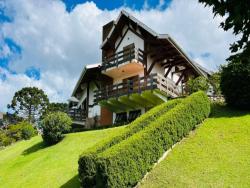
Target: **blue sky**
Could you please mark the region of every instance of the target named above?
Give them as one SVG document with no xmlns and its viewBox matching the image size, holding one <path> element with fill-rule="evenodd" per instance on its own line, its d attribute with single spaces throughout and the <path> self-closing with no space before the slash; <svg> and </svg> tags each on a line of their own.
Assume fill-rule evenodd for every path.
<svg viewBox="0 0 250 188">
<path fill-rule="evenodd" d="M 159 0 L 93 0 L 93 1 L 99 9 L 105 10 L 109 10 L 116 9 L 122 7 L 128 7 L 135 10 L 148 9 L 158 9 L 162 10 L 166 8 L 172 0 L 165 0 L 167 1 Z M 10 71 L 9 64 L 12 60 L 19 57 L 22 53 L 22 49 L 15 41 L 10 38 L 3 38 L 4 42 L 3 43 L 9 47 L 10 52 L 11 53 L 4 57 L 0 57 L 0 67 L 4 68 Z M 61 0 L 65 4 L 67 12 L 71 12 L 78 4 L 82 4 L 87 2 L 89 1 L 83 0 Z M 24 72 L 28 77 L 38 80 L 40 79 L 40 71 L 39 69 L 32 66 L 27 68 Z M 0 24 L 5 23 L 12 22 L 13 20 L 10 15 L 7 15 L 6 11 L 6 7 L 0 4 Z M 2 75 L 0 71 L 0 78 L 5 78 L 7 77 Z M 0 50 L 3 50 L 3 46 L 0 46 Z"/>
<path fill-rule="evenodd" d="M 43 89 L 51 101 L 56 102 L 65 102 L 69 98 L 82 70 L 85 65 L 89 64 L 100 63 L 101 55 L 100 45 L 101 41 L 102 26 L 112 20 L 116 19 L 122 9 L 128 11 L 138 19 L 157 32 L 169 34 L 193 60 L 210 70 L 216 70 L 220 64 L 225 63 L 225 59 L 229 56 L 229 46 L 236 38 L 229 32 L 224 32 L 219 26 L 222 18 L 218 17 L 214 18 L 212 11 L 207 7 L 205 8 L 196 0 L 96 0 L 92 1 L 76 0 L 0 0 L 0 111 L 5 111 L 7 105 L 11 100 L 15 92 L 23 87 L 31 86 L 35 86 Z"/>
<path fill-rule="evenodd" d="M 163 9 L 167 7 L 171 0 L 164 1 L 154 0 L 146 0 L 148 1 L 142 0 L 93 0 L 93 1 L 97 6 L 98 8 L 103 9 L 111 10 L 117 8 L 124 6 L 129 7 L 133 9 L 139 10 L 145 8 L 151 8 L 149 9 L 157 8 L 157 7 L 162 1 L 162 6 L 159 8 Z M 86 0 L 63 0 L 66 6 L 68 11 L 72 10 L 76 5 L 82 3 L 86 2 Z M 146 4 L 149 7 L 145 7 Z"/>
</svg>

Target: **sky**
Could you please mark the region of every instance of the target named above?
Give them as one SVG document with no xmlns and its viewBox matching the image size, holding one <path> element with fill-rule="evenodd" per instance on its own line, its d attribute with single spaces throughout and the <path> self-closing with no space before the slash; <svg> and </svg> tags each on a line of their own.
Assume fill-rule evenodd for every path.
<svg viewBox="0 0 250 188">
<path fill-rule="evenodd" d="M 216 71 L 220 65 L 225 63 L 225 59 L 230 55 L 229 46 L 236 38 L 231 31 L 225 33 L 219 26 L 220 22 L 225 19 L 214 15 L 209 7 L 205 7 L 196 0 L 97 0 L 93 1 L 77 0 L 0 0 L 0 111 L 7 111 L 6 107 L 11 101 L 15 92 L 19 90 L 23 87 L 35 86 L 44 90 L 51 102 L 66 102 L 70 96 L 84 66 L 88 64 L 100 63 L 101 57 L 101 52 L 100 48 L 101 40 L 102 26 L 112 20 L 116 19 L 122 9 L 127 11 L 143 22 L 157 32 L 161 34 L 169 34 L 193 60 L 211 71 Z"/>
</svg>

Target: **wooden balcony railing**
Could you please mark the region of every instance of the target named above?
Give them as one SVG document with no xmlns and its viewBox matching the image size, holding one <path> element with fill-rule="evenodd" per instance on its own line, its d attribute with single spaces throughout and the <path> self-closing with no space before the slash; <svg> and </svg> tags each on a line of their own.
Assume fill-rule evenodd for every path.
<svg viewBox="0 0 250 188">
<path fill-rule="evenodd" d="M 172 97 L 176 97 L 180 96 L 181 92 L 179 88 L 177 87 L 173 81 L 159 74 L 154 73 L 148 76 L 142 77 L 138 77 L 138 79 L 136 80 L 129 80 L 126 82 L 112 85 L 108 85 L 105 87 L 95 91 L 95 95 L 94 102 L 97 103 L 102 100 L 105 100 L 109 98 L 115 97 L 119 97 L 124 95 L 128 95 L 134 93 L 139 93 L 139 94 L 143 91 L 147 90 L 151 90 L 158 89 L 164 92 Z"/>
<path fill-rule="evenodd" d="M 69 109 L 68 114 L 72 119 L 74 121 L 85 121 L 87 116 L 87 114 L 86 110 L 82 109 Z"/>
<path fill-rule="evenodd" d="M 145 62 L 145 60 L 146 56 L 143 50 L 132 47 L 118 52 L 110 56 L 106 57 L 104 57 L 102 66 L 102 70 L 106 70 L 109 68 L 116 67 L 120 66 L 119 65 L 132 60 L 135 59 L 142 63 L 143 65 Z"/>
</svg>

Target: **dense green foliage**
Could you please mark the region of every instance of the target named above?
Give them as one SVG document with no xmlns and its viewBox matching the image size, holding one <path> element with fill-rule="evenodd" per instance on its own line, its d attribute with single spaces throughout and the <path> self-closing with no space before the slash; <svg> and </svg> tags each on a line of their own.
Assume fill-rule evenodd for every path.
<svg viewBox="0 0 250 188">
<path fill-rule="evenodd" d="M 36 135 L 37 133 L 36 129 L 28 122 L 27 121 L 24 121 L 20 122 L 14 125 L 9 126 L 8 129 L 7 133 L 9 137 L 10 137 L 16 140 L 16 141 L 24 139 L 25 140 L 27 140 Z"/>
<path fill-rule="evenodd" d="M 226 18 L 221 22 L 221 27 L 226 31 L 232 29 L 233 29 L 233 33 L 240 36 L 240 39 L 236 42 L 231 45 L 230 49 L 232 53 L 237 52 L 239 52 L 242 48 L 244 52 L 241 52 L 236 55 L 231 56 L 231 60 L 236 58 L 240 58 L 240 59 L 248 57 L 249 59 L 250 49 L 250 26 L 249 28 L 250 20 L 250 16 L 249 12 L 250 12 L 249 0 L 228 0 L 224 1 L 214 0 L 199 0 L 199 2 L 205 3 L 206 6 L 212 6 L 214 15 L 218 15 L 217 14 Z"/>
<path fill-rule="evenodd" d="M 49 102 L 48 98 L 44 91 L 35 87 L 25 87 L 15 93 L 15 94 L 10 105 L 8 105 L 8 108 L 10 108 L 14 110 L 15 114 L 26 119 L 31 122 L 35 122 L 36 120 L 40 118 L 41 115 L 45 112 Z"/>
<path fill-rule="evenodd" d="M 33 125 L 26 121 L 24 121 L 8 126 L 9 127 L 5 130 L 1 130 L 0 133 L 0 146 L 6 146 L 11 144 L 17 141 L 22 140 L 27 140 L 36 135 L 37 135 L 37 131 L 36 130 L 33 126 Z"/>
<path fill-rule="evenodd" d="M 239 108 L 246 109 L 250 109 L 250 61 L 246 61 L 243 63 L 238 61 L 234 61 L 229 63 L 227 63 L 229 64 L 223 67 L 222 66 L 221 83 L 221 89 L 227 103 L 229 105 Z"/>
<path fill-rule="evenodd" d="M 63 134 L 69 132 L 71 128 L 72 121 L 69 116 L 65 113 L 61 112 L 54 112 L 49 114 L 42 120 L 41 124 L 42 130 L 42 137 L 44 141 L 47 145 L 52 145 L 57 143 L 61 140 L 63 139 Z"/>
<path fill-rule="evenodd" d="M 14 141 L 15 143 L 15 139 L 12 138 L 7 135 L 7 131 L 5 130 L 0 130 L 0 148 L 3 147 L 7 146 L 13 143 Z"/>
<path fill-rule="evenodd" d="M 209 83 L 212 85 L 213 89 L 215 95 L 221 95 L 221 90 L 220 86 L 221 78 L 221 72 L 219 71 L 220 72 L 216 72 L 212 74 L 209 78 Z"/>
<path fill-rule="evenodd" d="M 42 115 L 43 118 L 44 116 L 45 118 L 46 114 L 54 112 L 63 112 L 67 113 L 68 109 L 68 104 L 66 103 L 55 103 L 51 102 L 53 103 L 49 103 L 46 110 Z"/>
<path fill-rule="evenodd" d="M 162 155 L 168 149 L 175 143 L 181 140 L 185 136 L 208 116 L 210 112 L 210 103 L 205 93 L 200 91 L 200 92 L 195 93 L 185 99 L 179 104 L 152 123 L 140 132 L 136 133 L 127 139 L 111 147 L 98 155 L 97 160 L 97 166 L 96 187 L 134 187 L 139 180 L 151 169 L 153 165 Z"/>
<path fill-rule="evenodd" d="M 162 104 L 153 108 L 146 113 L 137 118 L 137 119 L 128 125 L 127 125 L 125 129 L 122 130 L 117 134 L 104 140 L 95 146 L 85 151 L 80 157 L 79 162 L 78 160 L 79 166 L 79 178 L 83 187 L 90 187 L 95 185 L 96 184 L 95 180 L 96 170 L 96 162 L 97 154 L 98 154 L 110 147 L 124 140 L 132 135 L 137 132 L 141 130 L 152 122 L 154 121 L 167 111 L 171 109 L 177 105 L 179 102 L 180 104 L 181 99 L 177 99 Z"/>
<path fill-rule="evenodd" d="M 67 112 L 68 106 L 68 104 L 66 103 L 49 103 L 47 111 L 48 110 L 50 112 Z"/>
<path fill-rule="evenodd" d="M 125 128 L 124 131 L 117 135 L 116 137 L 105 140 L 96 146 L 84 152 L 79 159 L 79 178 L 83 187 L 112 187 L 133 186 L 141 177 L 145 172 L 145 167 L 143 172 L 136 167 L 138 161 L 141 169 L 146 166 L 142 164 L 143 159 L 139 158 L 146 154 L 152 152 L 149 146 L 150 145 L 161 147 L 159 135 L 164 137 L 173 134 L 167 132 L 166 129 L 161 133 L 160 129 L 168 119 L 165 119 L 167 113 L 170 122 L 174 123 L 170 117 L 179 114 L 179 118 L 177 122 L 180 121 L 186 125 L 190 121 L 189 117 L 185 119 L 181 118 L 182 113 L 177 110 L 179 112 L 168 114 L 178 107 L 188 111 L 187 115 L 192 116 L 191 113 L 198 111 L 197 115 L 193 115 L 193 120 L 196 119 L 195 123 L 191 121 L 193 127 L 195 125 L 208 115 L 210 106 L 208 100 L 203 92 L 198 92 L 200 93 L 194 94 L 192 98 L 185 99 L 186 102 L 182 104 L 182 102 L 174 100 L 161 105 L 153 109 L 140 117 Z M 167 138 L 171 143 L 167 146 L 170 146 L 177 141 L 183 136 L 187 134 L 189 130 L 187 126 L 183 126 L 179 125 L 178 128 L 179 133 L 172 137 L 174 139 Z M 148 154 L 149 158 L 145 157 L 148 166 L 152 166 L 152 160 L 157 160 L 159 156 L 165 148 L 154 148 L 154 154 Z M 117 154 L 121 152 L 124 155 L 122 160 L 122 155 L 114 156 L 108 156 L 111 154 Z M 169 125 L 165 125 L 170 129 L 173 130 L 173 126 Z M 153 144 L 150 139 L 155 140 L 157 142 Z M 146 135 L 149 137 L 141 138 L 142 135 Z M 132 139 L 133 145 L 123 143 L 130 143 Z M 182 106 L 187 103 L 186 108 Z M 144 144 L 143 139 L 147 139 Z M 129 131 L 134 129 L 138 131 Z M 117 165 L 119 166 L 112 166 L 112 164 Z M 145 126 L 144 122 L 148 122 Z M 190 109 L 187 109 L 188 104 Z M 190 104 L 187 102 L 191 100 Z M 151 130 L 148 133 L 147 130 Z M 194 110 L 194 105 L 196 105 Z"/>
<path fill-rule="evenodd" d="M 191 94 L 200 90 L 203 91 L 207 91 L 209 87 L 209 83 L 207 79 L 205 77 L 201 76 L 198 77 L 193 79 L 188 80 L 187 85 L 188 92 Z"/>
</svg>

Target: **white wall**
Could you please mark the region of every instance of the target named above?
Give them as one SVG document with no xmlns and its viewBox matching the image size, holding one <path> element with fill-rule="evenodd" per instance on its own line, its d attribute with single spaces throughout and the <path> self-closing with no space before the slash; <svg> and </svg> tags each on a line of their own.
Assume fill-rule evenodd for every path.
<svg viewBox="0 0 250 188">
<path fill-rule="evenodd" d="M 154 73 L 158 73 L 162 75 L 164 75 L 165 71 L 164 72 L 164 67 L 161 66 L 160 63 L 156 63 L 153 68 L 151 72 L 151 74 Z M 153 62 L 153 60 L 149 55 L 147 58 L 147 66 L 148 70 L 149 68 Z"/>
<path fill-rule="evenodd" d="M 97 88 L 93 82 L 90 82 L 89 95 L 89 105 L 93 105 L 94 103 L 94 91 L 98 89 Z M 93 117 L 97 115 L 99 116 L 100 114 L 100 106 L 98 105 L 93 106 L 95 107 L 89 107 L 88 117 L 89 115 L 89 117 Z"/>
<path fill-rule="evenodd" d="M 122 48 L 133 43 L 135 44 L 135 48 L 141 48 L 139 49 L 144 50 L 144 40 L 142 39 L 131 31 L 132 30 L 128 30 L 128 31 L 123 39 L 120 44 L 119 43 L 119 42 L 121 38 L 118 38 L 116 42 L 116 46 L 117 50 L 115 51 L 118 52 L 122 50 L 124 49 Z M 117 47 L 118 43 L 119 45 L 118 48 Z"/>
</svg>

